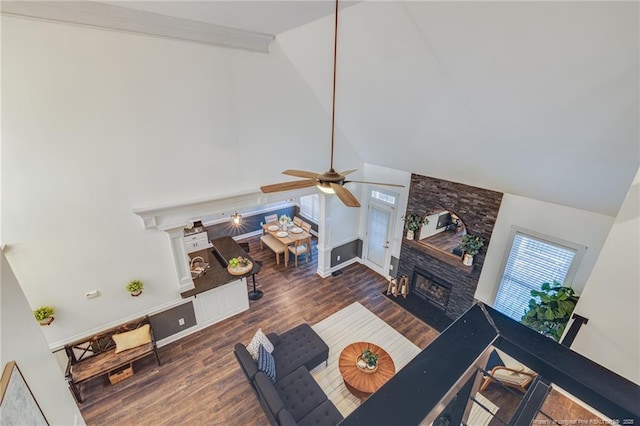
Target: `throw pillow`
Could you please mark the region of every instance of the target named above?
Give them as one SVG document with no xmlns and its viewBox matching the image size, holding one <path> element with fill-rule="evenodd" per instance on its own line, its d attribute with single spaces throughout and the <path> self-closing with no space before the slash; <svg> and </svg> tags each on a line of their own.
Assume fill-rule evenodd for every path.
<svg viewBox="0 0 640 426">
<path fill-rule="evenodd" d="M 256 362 L 258 359 L 258 349 L 260 345 L 263 345 L 266 350 L 270 353 L 275 349 L 273 345 L 262 331 L 260 327 L 256 332 L 251 341 L 247 346 L 247 350 L 251 355 Z"/>
<path fill-rule="evenodd" d="M 112 337 L 116 345 L 115 353 L 117 353 L 140 346 L 144 345 L 151 342 L 150 325 L 146 324 L 132 331 L 112 335 Z"/>
<path fill-rule="evenodd" d="M 263 345 L 259 345 L 257 367 L 258 365 L 258 370 L 264 372 L 271 381 L 271 382 L 275 383 L 276 379 L 275 361 L 272 355 L 267 351 Z"/>
</svg>

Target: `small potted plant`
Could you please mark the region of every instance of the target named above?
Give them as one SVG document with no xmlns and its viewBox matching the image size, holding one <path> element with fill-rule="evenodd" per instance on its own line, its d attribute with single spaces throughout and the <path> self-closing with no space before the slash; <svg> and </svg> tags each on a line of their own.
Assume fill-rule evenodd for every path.
<svg viewBox="0 0 640 426">
<path fill-rule="evenodd" d="M 410 213 L 403 217 L 404 223 L 404 227 L 407 231 L 407 236 L 405 237 L 409 240 L 413 240 L 415 235 L 415 231 L 418 231 L 423 224 L 428 224 L 428 219 L 419 215 Z"/>
<path fill-rule="evenodd" d="M 33 311 L 34 316 L 41 326 L 47 325 L 51 324 L 54 320 L 54 316 L 55 310 L 53 307 L 47 306 L 43 306 Z"/>
<path fill-rule="evenodd" d="M 128 292 L 129 291 L 131 295 L 132 296 L 136 297 L 140 295 L 144 286 L 143 282 L 139 280 L 132 280 L 127 284 L 126 288 Z"/>
<path fill-rule="evenodd" d="M 464 251 L 463 262 L 464 265 L 471 266 L 473 263 L 473 258 L 480 250 L 484 245 L 484 240 L 482 237 L 469 234 L 463 236 L 460 247 Z"/>
<path fill-rule="evenodd" d="M 377 371 L 377 363 L 379 355 L 373 353 L 368 346 L 358 358 L 356 364 L 360 369 L 370 373 Z"/>
</svg>

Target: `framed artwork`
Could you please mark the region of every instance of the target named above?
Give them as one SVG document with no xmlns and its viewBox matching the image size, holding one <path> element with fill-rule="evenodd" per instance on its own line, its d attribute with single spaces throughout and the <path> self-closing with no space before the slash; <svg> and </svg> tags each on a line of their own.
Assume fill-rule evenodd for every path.
<svg viewBox="0 0 640 426">
<path fill-rule="evenodd" d="M 4 370 L 0 379 L 0 426 L 19 425 L 26 425 L 45 426 L 49 425 L 42 411 L 30 390 L 15 361 L 10 361 L 5 365 Z"/>
</svg>

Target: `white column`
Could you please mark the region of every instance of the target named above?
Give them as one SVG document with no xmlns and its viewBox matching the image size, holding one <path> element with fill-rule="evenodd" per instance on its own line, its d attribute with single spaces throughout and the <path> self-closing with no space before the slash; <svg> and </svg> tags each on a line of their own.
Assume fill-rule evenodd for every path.
<svg viewBox="0 0 640 426">
<path fill-rule="evenodd" d="M 195 288 L 191 275 L 188 258 L 183 238 L 183 228 L 171 229 L 166 231 L 169 236 L 171 243 L 171 249 L 178 281 L 178 288 L 181 293 Z"/>
<path fill-rule="evenodd" d="M 317 245 L 318 257 L 318 263 L 317 274 L 324 278 L 329 276 L 331 273 L 331 225 L 332 201 L 335 196 L 326 194 L 320 191 L 319 194 L 320 220 L 318 226 L 318 241 Z"/>
</svg>

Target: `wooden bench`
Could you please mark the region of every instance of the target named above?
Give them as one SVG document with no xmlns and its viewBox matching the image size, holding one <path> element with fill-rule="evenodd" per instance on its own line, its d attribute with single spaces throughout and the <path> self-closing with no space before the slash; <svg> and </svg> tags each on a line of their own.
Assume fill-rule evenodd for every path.
<svg viewBox="0 0 640 426">
<path fill-rule="evenodd" d="M 284 254 L 286 250 L 286 246 L 279 241 L 273 235 L 267 234 L 260 237 L 261 249 L 263 249 L 263 246 L 266 245 L 275 253 L 276 257 L 276 261 L 279 266 L 280 263 L 280 254 Z"/>
<path fill-rule="evenodd" d="M 126 366 L 133 362 L 154 353 L 158 366 L 160 362 L 156 343 L 148 316 L 146 316 L 127 323 L 65 345 L 65 350 L 68 360 L 65 376 L 71 391 L 78 402 L 82 402 L 82 398 L 79 385 L 84 382 L 97 377 L 102 376 Z M 116 344 L 111 336 L 137 329 L 145 325 L 149 324 L 151 341 L 140 346 L 120 352 L 116 354 Z"/>
</svg>

